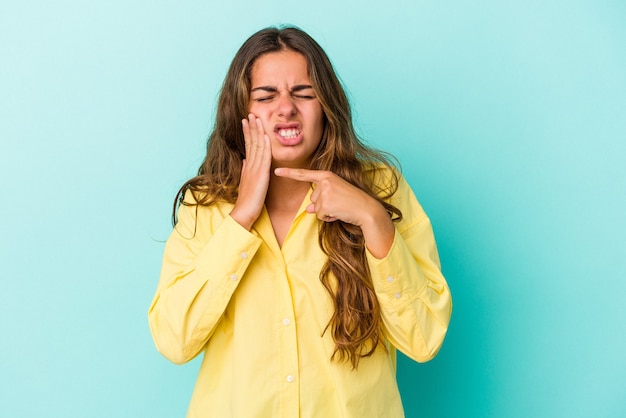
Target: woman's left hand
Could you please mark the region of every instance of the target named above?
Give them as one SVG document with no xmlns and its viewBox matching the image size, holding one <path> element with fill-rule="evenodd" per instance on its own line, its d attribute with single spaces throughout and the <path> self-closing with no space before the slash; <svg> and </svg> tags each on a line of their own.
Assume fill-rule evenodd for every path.
<svg viewBox="0 0 626 418">
<path fill-rule="evenodd" d="M 284 177 L 299 181 L 314 183 L 315 188 L 311 195 L 311 202 L 305 210 L 309 213 L 314 213 L 321 220 L 325 222 L 332 222 L 338 220 L 358 226 L 362 229 L 367 247 L 374 256 L 381 258 L 386 255 L 393 241 L 395 229 L 389 215 L 382 204 L 362 190 L 356 187 L 330 171 L 284 168 L 278 168 L 273 171 L 277 176 Z"/>
</svg>

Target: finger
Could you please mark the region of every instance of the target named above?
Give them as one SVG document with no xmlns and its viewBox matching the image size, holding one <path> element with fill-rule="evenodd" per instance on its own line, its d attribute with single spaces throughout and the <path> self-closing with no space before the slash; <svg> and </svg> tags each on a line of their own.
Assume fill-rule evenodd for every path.
<svg viewBox="0 0 626 418">
<path fill-rule="evenodd" d="M 250 139 L 250 131 L 249 124 L 248 120 L 244 118 L 241 122 L 242 124 L 242 129 L 244 137 L 244 141 L 246 149 L 249 147 Z"/>
<path fill-rule="evenodd" d="M 272 158 L 271 144 L 271 140 L 267 134 L 264 134 L 262 140 L 263 147 L 262 148 L 262 155 L 261 153 L 262 159 L 262 163 L 267 167 L 267 171 L 269 172 Z"/>
<path fill-rule="evenodd" d="M 258 141 L 258 124 L 256 118 L 253 114 L 249 114 L 248 117 L 248 123 L 250 134 L 250 145 L 255 147 Z"/>
<path fill-rule="evenodd" d="M 258 138 L 262 138 L 265 134 L 261 119 L 256 117 L 255 122 L 257 130 Z"/>
<path fill-rule="evenodd" d="M 264 137 L 266 136 L 260 118 L 257 118 L 254 114 L 250 113 L 247 119 L 243 119 L 242 122 L 246 152 L 246 158 L 254 163 L 258 160 L 257 155 L 263 156 L 266 154 L 262 151 L 267 145 L 267 141 Z"/>
<path fill-rule="evenodd" d="M 313 187 L 313 190 L 311 194 L 310 199 L 312 203 L 316 203 L 319 197 L 321 192 L 321 188 L 319 187 Z"/>
<path fill-rule="evenodd" d="M 271 142 L 269 136 L 265 132 L 262 122 L 260 118 L 256 118 L 254 122 L 256 126 L 256 134 L 257 136 L 256 141 L 253 145 L 256 153 L 258 162 L 264 166 L 271 163 Z M 268 171 L 270 166 L 267 166 Z"/>
<path fill-rule="evenodd" d="M 310 203 L 305 209 L 306 212 L 312 214 L 316 214 L 317 218 L 325 222 L 334 222 L 340 219 L 336 217 L 329 214 L 327 214 L 322 210 L 316 210 L 316 208 L 315 203 Z"/>
<path fill-rule="evenodd" d="M 242 127 L 244 135 L 245 151 L 245 160 L 247 160 L 249 164 L 255 162 L 256 147 L 253 143 L 253 135 L 251 131 L 251 125 L 249 119 L 242 119 Z"/>
<path fill-rule="evenodd" d="M 275 169 L 275 174 L 280 177 L 290 178 L 295 180 L 308 182 L 315 183 L 319 182 L 328 176 L 328 173 L 324 171 L 303 169 L 281 168 Z"/>
</svg>

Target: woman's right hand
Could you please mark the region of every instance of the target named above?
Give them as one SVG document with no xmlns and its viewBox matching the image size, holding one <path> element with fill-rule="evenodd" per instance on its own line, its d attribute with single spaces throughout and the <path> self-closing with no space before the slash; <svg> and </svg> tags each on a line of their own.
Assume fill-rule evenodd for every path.
<svg viewBox="0 0 626 418">
<path fill-rule="evenodd" d="M 265 201 L 270 179 L 271 157 L 272 159 L 270 137 L 265 133 L 260 119 L 250 113 L 247 119 L 242 119 L 242 127 L 244 135 L 246 154 L 243 164 L 240 181 L 238 198 L 230 215 L 237 222 L 245 228 L 249 230 L 260 215 Z"/>
</svg>

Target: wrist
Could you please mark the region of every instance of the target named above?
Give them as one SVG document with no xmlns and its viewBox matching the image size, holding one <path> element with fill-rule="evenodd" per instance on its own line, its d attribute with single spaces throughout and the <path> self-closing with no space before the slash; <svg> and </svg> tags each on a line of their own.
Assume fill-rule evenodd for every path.
<svg viewBox="0 0 626 418">
<path fill-rule="evenodd" d="M 258 217 L 258 216 L 255 217 L 248 214 L 243 213 L 236 205 L 230 213 L 230 216 L 239 224 L 244 228 L 249 231 L 251 230 L 252 226 Z"/>
<path fill-rule="evenodd" d="M 364 212 L 364 217 L 363 222 L 360 226 L 363 233 L 365 244 L 370 253 L 377 258 L 384 258 L 388 253 L 394 240 L 395 232 L 395 228 L 391 219 L 388 213 L 380 203 L 376 201 L 376 205 L 370 210 Z"/>
</svg>

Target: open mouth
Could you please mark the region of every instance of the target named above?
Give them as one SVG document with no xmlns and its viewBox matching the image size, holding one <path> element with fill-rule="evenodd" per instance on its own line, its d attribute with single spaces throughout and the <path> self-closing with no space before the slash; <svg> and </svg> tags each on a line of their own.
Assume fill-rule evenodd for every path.
<svg viewBox="0 0 626 418">
<path fill-rule="evenodd" d="M 303 138 L 303 132 L 300 123 L 281 123 L 283 124 L 278 124 L 274 127 L 274 131 L 277 139 L 279 143 L 285 146 L 293 146 L 297 145 L 301 143 Z"/>
<path fill-rule="evenodd" d="M 288 128 L 290 129 L 278 129 L 277 132 L 280 136 L 286 139 L 291 139 L 296 138 L 300 135 L 301 131 L 298 129 L 292 128 Z"/>
</svg>

